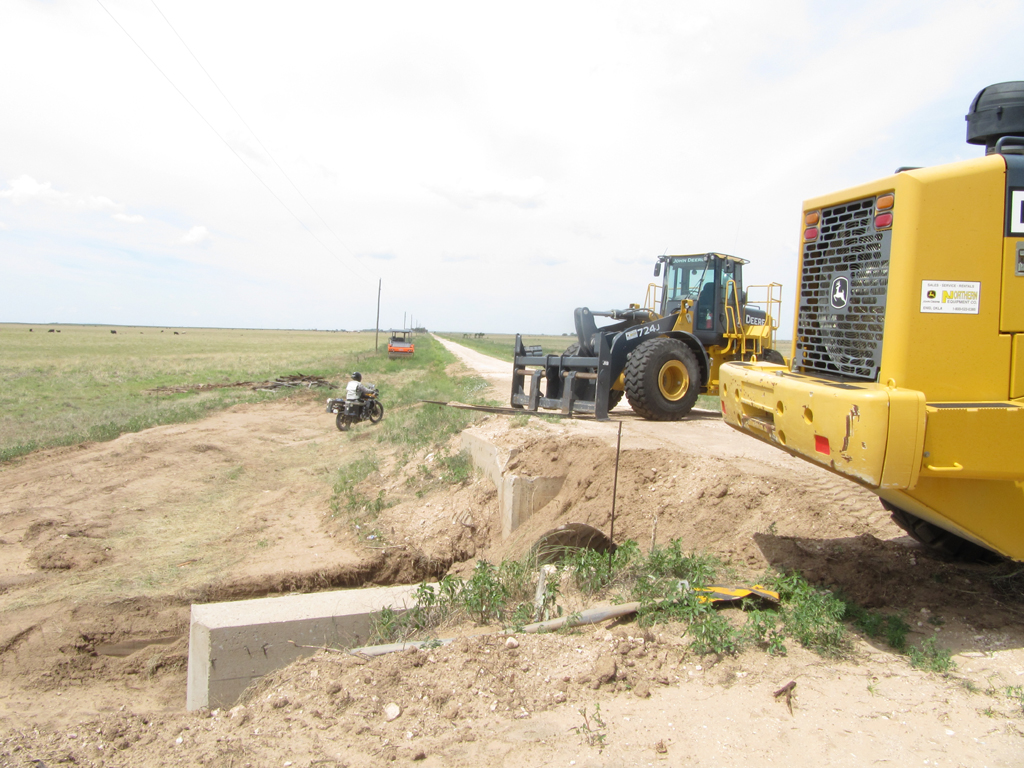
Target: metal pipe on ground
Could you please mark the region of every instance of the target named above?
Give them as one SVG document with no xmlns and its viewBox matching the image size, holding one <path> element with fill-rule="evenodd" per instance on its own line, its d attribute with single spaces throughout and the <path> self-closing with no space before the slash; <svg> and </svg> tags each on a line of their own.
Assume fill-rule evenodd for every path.
<svg viewBox="0 0 1024 768">
<path fill-rule="evenodd" d="M 539 633 L 555 631 L 561 628 L 594 624 L 607 620 L 620 618 L 635 613 L 640 605 L 639 601 L 619 605 L 605 606 L 589 609 L 578 614 L 531 624 L 522 628 L 522 633 Z M 358 648 L 347 651 L 353 655 L 374 657 L 415 648 L 432 647 L 439 645 L 448 645 L 457 638 L 446 638 L 438 640 L 411 641 Z M 486 634 L 511 634 L 505 631 Z"/>
</svg>

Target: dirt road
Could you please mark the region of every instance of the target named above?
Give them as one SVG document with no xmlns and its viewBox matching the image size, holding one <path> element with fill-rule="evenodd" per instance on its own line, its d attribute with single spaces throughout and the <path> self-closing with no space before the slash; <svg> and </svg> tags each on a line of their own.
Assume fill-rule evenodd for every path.
<svg viewBox="0 0 1024 768">
<path fill-rule="evenodd" d="M 1000 587 L 1012 583 L 1012 568 L 946 562 L 909 543 L 880 510 L 872 495 L 729 430 L 712 413 L 677 424 L 650 424 L 617 409 L 623 428 L 615 537 L 662 544 L 673 538 L 728 559 L 741 579 L 769 568 L 801 568 L 811 581 L 839 589 L 866 607 L 904 615 L 916 644 L 927 637 L 953 652 L 957 670 L 949 677 L 914 669 L 905 657 L 860 638 L 846 660 L 825 660 L 790 642 L 788 656 L 695 657 L 673 624 L 647 635 L 630 624 L 556 635 L 464 640 L 443 648 L 368 661 L 326 652 L 268 677 L 232 712 L 184 713 L 186 634 L 190 602 L 369 583 L 413 582 L 475 558 L 522 554 L 539 532 L 569 520 L 607 527 L 617 423 L 486 420 L 474 427 L 515 452 L 509 471 L 565 478 L 558 495 L 509 540 L 501 540 L 494 488 L 482 477 L 456 486 L 415 484 L 430 474 L 434 454 L 383 453 L 364 490 L 390 500 L 375 524 L 400 549 L 380 551 L 330 513 L 335 468 L 369 446 L 367 429 L 341 435 L 313 400 L 238 407 L 198 423 L 152 429 L 105 443 L 36 453 L 0 468 L 0 765 L 162 766 L 221 765 L 377 765 L 392 760 L 432 766 L 523 765 L 644 765 L 745 766 L 784 762 L 794 766 L 894 764 L 1021 766 L 1024 752 L 1024 703 L 1011 692 L 1024 685 L 1021 595 Z M 795 680 L 792 710 L 772 692 Z M 403 713 L 392 722 L 383 716 L 389 702 Z"/>
</svg>

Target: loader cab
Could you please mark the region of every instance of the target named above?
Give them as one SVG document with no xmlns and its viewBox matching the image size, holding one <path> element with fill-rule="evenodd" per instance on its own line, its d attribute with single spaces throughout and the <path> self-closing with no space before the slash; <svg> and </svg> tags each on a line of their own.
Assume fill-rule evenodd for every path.
<svg viewBox="0 0 1024 768">
<path fill-rule="evenodd" d="M 664 263 L 665 275 L 662 291 L 660 314 L 664 316 L 682 311 L 687 313 L 687 326 L 692 322 L 692 333 L 706 346 L 724 345 L 729 322 L 726 306 L 737 308 L 733 317 L 739 316 L 739 308 L 744 303 L 742 273 L 743 259 L 716 253 L 661 257 L 655 268 L 655 276 L 658 276 Z"/>
</svg>

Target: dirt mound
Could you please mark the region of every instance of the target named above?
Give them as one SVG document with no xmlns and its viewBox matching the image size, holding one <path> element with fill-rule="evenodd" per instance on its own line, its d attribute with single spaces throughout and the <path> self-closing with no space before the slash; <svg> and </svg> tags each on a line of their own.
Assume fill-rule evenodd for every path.
<svg viewBox="0 0 1024 768">
<path fill-rule="evenodd" d="M 885 540 L 903 536 L 873 494 L 810 466 L 781 474 L 776 467 L 730 457 L 707 456 L 687 449 L 670 451 L 660 447 L 628 447 L 620 453 L 616 498 L 615 540 L 635 539 L 645 548 L 680 538 L 684 548 L 711 552 L 751 574 L 774 564 L 759 545 L 755 533 L 773 536 L 797 534 L 824 539 L 868 535 Z M 563 477 L 561 490 L 506 542 L 495 542 L 487 554 L 492 559 L 525 554 L 540 535 L 559 524 L 582 523 L 610 532 L 616 450 L 606 437 L 591 436 L 595 425 L 553 425 L 533 419 L 528 428 L 512 428 L 508 419 L 494 418 L 474 429 L 510 451 L 506 472 L 527 477 Z"/>
<path fill-rule="evenodd" d="M 665 626 L 650 634 L 628 627 L 539 636 L 462 638 L 447 646 L 369 659 L 323 652 L 264 678 L 233 709 L 189 714 L 140 715 L 128 710 L 105 713 L 67 727 L 10 731 L 0 736 L 0 755 L 17 765 L 41 759 L 46 764 L 162 766 L 218 765 L 375 766 L 391 763 L 465 767 L 485 765 L 646 765 L 662 759 L 691 765 L 740 766 L 766 763 L 784 753 L 791 766 L 858 765 L 880 762 L 955 761 L 964 765 L 1012 766 L 1018 764 L 1021 742 L 1008 706 L 982 714 L 976 696 L 955 681 L 920 676 L 899 660 L 868 648 L 851 661 L 826 661 L 796 647 L 783 659 L 752 653 L 723 659 L 690 657 L 678 639 L 679 627 Z M 789 704 L 772 694 L 791 680 L 795 685 Z"/>
</svg>

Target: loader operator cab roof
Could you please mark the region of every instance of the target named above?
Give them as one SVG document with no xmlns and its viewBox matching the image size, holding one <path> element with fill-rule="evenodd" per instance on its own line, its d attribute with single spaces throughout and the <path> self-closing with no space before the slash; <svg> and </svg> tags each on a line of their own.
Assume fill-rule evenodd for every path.
<svg viewBox="0 0 1024 768">
<path fill-rule="evenodd" d="M 680 311 L 684 302 L 691 302 L 695 316 L 695 332 L 705 345 L 720 343 L 725 322 L 724 309 L 726 302 L 736 305 L 736 297 L 732 295 L 733 285 L 740 292 L 741 304 L 743 295 L 742 267 L 748 260 L 724 254 L 712 252 L 703 254 L 660 256 L 655 266 L 655 276 L 660 275 L 662 264 L 666 265 L 662 294 L 660 315 L 664 316 Z"/>
</svg>

